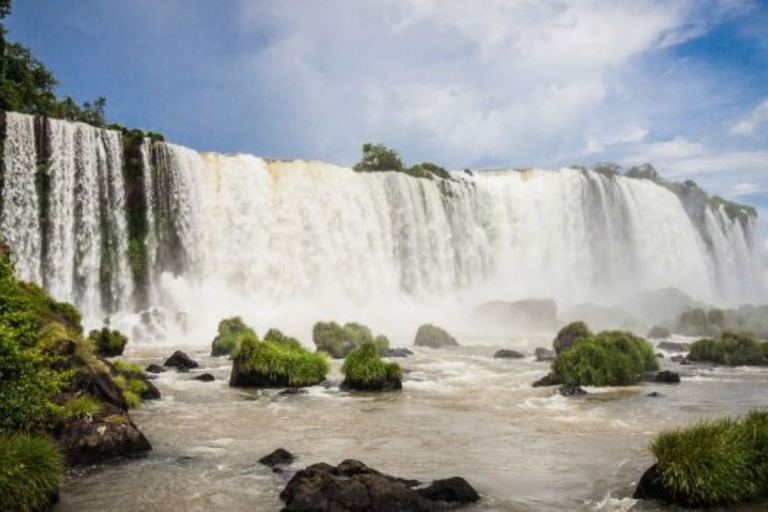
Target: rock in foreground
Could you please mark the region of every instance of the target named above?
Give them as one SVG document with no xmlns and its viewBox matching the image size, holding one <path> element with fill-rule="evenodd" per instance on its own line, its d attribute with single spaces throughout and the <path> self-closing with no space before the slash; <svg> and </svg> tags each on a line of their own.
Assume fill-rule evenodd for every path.
<svg viewBox="0 0 768 512">
<path fill-rule="evenodd" d="M 413 489 L 420 483 L 414 480 L 405 480 L 380 473 L 355 460 L 345 460 L 336 467 L 323 463 L 315 464 L 299 471 L 289 482 L 279 497 L 287 504 L 283 511 L 328 512 L 362 511 L 381 512 L 400 511 L 429 512 L 478 501 L 480 496 L 464 479 L 457 477 L 433 482 L 430 486 L 422 489 Z"/>
<path fill-rule="evenodd" d="M 198 368 L 199 364 L 190 357 L 185 353 L 183 351 L 177 350 L 165 361 L 164 366 L 169 367 L 174 367 L 181 370 L 186 370 Z"/>
</svg>

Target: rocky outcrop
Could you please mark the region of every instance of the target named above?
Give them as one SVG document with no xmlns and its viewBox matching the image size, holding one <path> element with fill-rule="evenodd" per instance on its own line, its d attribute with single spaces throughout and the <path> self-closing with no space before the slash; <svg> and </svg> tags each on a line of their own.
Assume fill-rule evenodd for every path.
<svg viewBox="0 0 768 512">
<path fill-rule="evenodd" d="M 662 350 L 670 352 L 689 352 L 691 345 L 688 343 L 674 342 L 666 341 L 658 343 L 657 347 Z"/>
<path fill-rule="evenodd" d="M 478 501 L 480 496 L 464 479 L 457 477 L 436 481 L 426 488 L 418 489 L 419 481 L 398 478 L 383 474 L 356 460 L 346 460 L 335 467 L 322 463 L 313 465 L 299 471 L 289 482 L 279 497 L 287 504 L 283 510 L 287 512 L 332 512 L 356 511 L 387 512 L 396 511 L 431 512 Z"/>
<path fill-rule="evenodd" d="M 56 437 L 57 443 L 69 466 L 79 466 L 111 461 L 119 458 L 136 456 L 145 454 L 152 449 L 148 440 L 138 429 L 124 410 L 108 404 L 102 404 L 100 412 L 94 416 L 86 414 L 67 419 L 60 433 Z"/>
<path fill-rule="evenodd" d="M 435 349 L 440 348 L 459 346 L 458 342 L 445 330 L 437 326 L 430 324 L 423 324 L 418 328 L 414 342 L 414 346 L 426 347 Z"/>
<path fill-rule="evenodd" d="M 633 499 L 646 500 L 658 500 L 670 503 L 676 502 L 674 493 L 665 487 L 661 480 L 657 465 L 655 464 L 643 473 L 640 481 L 637 486 L 633 495 Z"/>
<path fill-rule="evenodd" d="M 558 389 L 558 393 L 562 396 L 566 397 L 579 396 L 586 395 L 587 393 L 584 389 L 579 386 L 565 385 L 561 385 Z"/>
<path fill-rule="evenodd" d="M 548 374 L 543 377 L 532 384 L 532 387 L 536 388 L 537 387 L 546 387 L 556 385 L 556 383 L 553 378 L 551 374 Z"/>
<path fill-rule="evenodd" d="M 389 358 L 403 358 L 411 356 L 415 354 L 410 350 L 406 348 L 390 348 L 385 350 L 380 353 L 380 357 Z"/>
<path fill-rule="evenodd" d="M 657 383 L 672 384 L 677 384 L 681 382 L 679 374 L 675 372 L 665 370 L 657 373 L 653 378 L 653 382 Z"/>
<path fill-rule="evenodd" d="M 162 373 L 166 371 L 162 366 L 155 364 L 149 364 L 144 370 L 148 373 L 157 374 Z"/>
<path fill-rule="evenodd" d="M 537 347 L 534 352 L 535 357 L 537 362 L 547 362 L 555 360 L 555 352 L 542 347 Z"/>
<path fill-rule="evenodd" d="M 279 448 L 258 460 L 259 463 L 268 467 L 273 468 L 279 465 L 290 465 L 294 460 L 294 455 L 282 448 Z"/>
<path fill-rule="evenodd" d="M 187 370 L 198 368 L 200 365 L 185 353 L 183 351 L 177 350 L 165 361 L 164 366 L 169 367 L 173 367 L 182 371 Z"/>
<path fill-rule="evenodd" d="M 517 351 L 508 349 L 501 349 L 494 354 L 494 358 L 509 359 L 520 359 L 525 358 L 525 355 Z"/>
</svg>

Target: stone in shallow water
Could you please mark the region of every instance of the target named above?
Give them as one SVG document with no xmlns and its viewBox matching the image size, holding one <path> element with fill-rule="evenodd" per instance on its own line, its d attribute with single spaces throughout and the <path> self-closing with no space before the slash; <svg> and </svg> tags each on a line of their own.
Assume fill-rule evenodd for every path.
<svg viewBox="0 0 768 512">
<path fill-rule="evenodd" d="M 204 373 L 195 377 L 192 379 L 204 382 L 211 382 L 215 380 L 215 377 L 209 373 Z"/>
<path fill-rule="evenodd" d="M 183 351 L 177 350 L 165 361 L 164 366 L 169 367 L 174 367 L 182 371 L 196 368 L 200 365 L 185 353 Z"/>
<path fill-rule="evenodd" d="M 494 358 L 514 359 L 518 359 L 525 358 L 525 355 L 517 351 L 513 350 L 505 349 L 501 349 L 494 354 Z"/>
<path fill-rule="evenodd" d="M 408 357 L 414 355 L 412 351 L 406 348 L 389 348 L 380 353 L 380 357 L 393 358 L 403 358 Z"/>
<path fill-rule="evenodd" d="M 162 373 L 166 371 L 162 366 L 155 364 L 149 364 L 145 369 L 146 372 L 155 374 Z"/>
<path fill-rule="evenodd" d="M 532 385 L 532 387 L 544 387 L 556 385 L 552 378 L 553 377 L 549 374 L 548 374 L 543 377 L 537 381 L 535 381 Z"/>
<path fill-rule="evenodd" d="M 398 478 L 383 474 L 366 466 L 361 462 L 353 460 L 345 460 L 336 467 L 323 463 L 315 464 L 297 472 L 279 496 L 287 504 L 283 511 L 325 512 L 362 511 L 381 512 L 398 511 L 429 512 L 448 509 L 453 506 L 478 501 L 480 496 L 464 479 L 457 477 L 435 481 L 428 487 L 421 489 L 414 489 L 419 485 L 418 481 Z"/>
<path fill-rule="evenodd" d="M 279 465 L 287 465 L 291 464 L 294 460 L 294 455 L 282 448 L 279 448 L 271 453 L 263 457 L 258 461 L 259 463 L 272 468 Z"/>
<path fill-rule="evenodd" d="M 536 358 L 537 362 L 543 362 L 552 361 L 555 359 L 555 355 L 554 351 L 541 347 L 536 347 L 534 354 Z"/>
<path fill-rule="evenodd" d="M 558 389 L 559 394 L 566 397 L 585 395 L 588 393 L 584 389 L 579 386 L 561 385 Z"/>
</svg>

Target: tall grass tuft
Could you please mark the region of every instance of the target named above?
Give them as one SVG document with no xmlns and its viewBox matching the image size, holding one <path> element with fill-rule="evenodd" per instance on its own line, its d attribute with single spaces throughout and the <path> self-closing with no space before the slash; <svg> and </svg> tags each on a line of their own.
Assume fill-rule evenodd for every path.
<svg viewBox="0 0 768 512">
<path fill-rule="evenodd" d="M 348 380 L 357 384 L 361 384 L 366 387 L 374 386 L 389 380 L 401 380 L 402 374 L 400 367 L 397 363 L 389 363 L 382 361 L 378 354 L 378 346 L 372 342 L 366 342 L 347 356 L 341 370 Z"/>
<path fill-rule="evenodd" d="M 11 436 L 0 436 L 0 510 L 29 512 L 46 510 L 58 493 L 63 467 L 62 457 L 53 442 L 44 437 L 25 435 L 15 435 Z"/>
</svg>

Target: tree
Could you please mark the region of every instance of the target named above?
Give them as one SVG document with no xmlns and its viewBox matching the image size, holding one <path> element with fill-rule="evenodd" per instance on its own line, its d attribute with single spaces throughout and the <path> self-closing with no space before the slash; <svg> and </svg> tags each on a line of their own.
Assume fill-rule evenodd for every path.
<svg viewBox="0 0 768 512">
<path fill-rule="evenodd" d="M 354 170 L 359 172 L 368 171 L 403 171 L 403 164 L 397 151 L 388 148 L 382 144 L 365 143 L 363 146 L 363 158 L 354 166 Z"/>
</svg>

